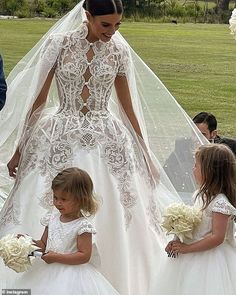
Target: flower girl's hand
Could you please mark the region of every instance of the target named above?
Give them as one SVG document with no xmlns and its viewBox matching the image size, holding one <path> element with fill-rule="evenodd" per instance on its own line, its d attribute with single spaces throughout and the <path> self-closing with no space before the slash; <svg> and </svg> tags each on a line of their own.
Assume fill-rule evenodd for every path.
<svg viewBox="0 0 236 295">
<path fill-rule="evenodd" d="M 42 259 L 48 264 L 54 263 L 57 262 L 58 253 L 51 251 L 48 252 L 42 255 L 41 259 Z"/>
<path fill-rule="evenodd" d="M 16 238 L 17 237 L 18 240 L 20 237 L 25 237 L 25 234 L 17 234 Z"/>
<path fill-rule="evenodd" d="M 188 245 L 180 242 L 181 241 L 173 241 L 172 246 L 172 251 L 177 254 L 182 253 L 180 254 L 184 254 L 188 253 Z"/>
<path fill-rule="evenodd" d="M 168 257 L 175 258 L 178 256 L 173 250 L 172 246 L 174 241 L 175 240 L 171 241 L 167 244 L 167 245 L 165 249 L 166 253 L 167 251 Z"/>
<path fill-rule="evenodd" d="M 172 251 L 172 247 L 173 241 L 170 241 L 167 245 L 165 249 L 166 252 L 168 253 Z"/>
</svg>

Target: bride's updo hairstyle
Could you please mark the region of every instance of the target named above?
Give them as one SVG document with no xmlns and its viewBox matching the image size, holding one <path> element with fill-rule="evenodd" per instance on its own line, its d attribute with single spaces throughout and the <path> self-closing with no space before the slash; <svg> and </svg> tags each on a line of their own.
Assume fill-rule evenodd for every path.
<svg viewBox="0 0 236 295">
<path fill-rule="evenodd" d="M 123 12 L 123 8 L 122 1 L 120 0 L 85 0 L 84 5 L 83 3 L 83 8 L 89 12 L 92 16 L 96 16 L 112 14 L 116 13 L 118 14 L 122 14 Z"/>
</svg>

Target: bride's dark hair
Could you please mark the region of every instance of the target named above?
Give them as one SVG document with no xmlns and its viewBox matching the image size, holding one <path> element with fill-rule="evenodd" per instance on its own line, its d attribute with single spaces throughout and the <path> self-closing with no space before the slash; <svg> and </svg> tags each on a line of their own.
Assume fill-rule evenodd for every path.
<svg viewBox="0 0 236 295">
<path fill-rule="evenodd" d="M 105 15 L 117 13 L 118 14 L 122 14 L 123 12 L 123 8 L 122 1 L 120 0 L 85 0 L 84 4 L 83 5 L 84 9 L 86 10 L 93 16 Z"/>
</svg>

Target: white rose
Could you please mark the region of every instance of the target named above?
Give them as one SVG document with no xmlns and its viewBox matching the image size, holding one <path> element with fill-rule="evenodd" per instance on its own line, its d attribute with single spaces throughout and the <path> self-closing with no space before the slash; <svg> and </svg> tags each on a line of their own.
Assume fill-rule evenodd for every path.
<svg viewBox="0 0 236 295">
<path fill-rule="evenodd" d="M 164 219 L 162 225 L 162 226 L 167 232 L 167 234 L 176 234 L 182 242 L 184 238 L 190 238 L 192 237 L 192 233 L 195 227 L 200 223 L 201 219 L 201 212 L 195 208 L 179 203 L 174 203 L 167 207 L 166 211 L 164 215 Z"/>
<path fill-rule="evenodd" d="M 9 262 L 5 263 L 9 268 L 10 268 L 19 273 L 19 272 L 23 272 L 27 270 L 28 270 L 31 265 L 31 262 L 29 258 L 19 258 L 17 259 L 13 258 L 7 261 Z"/>
<path fill-rule="evenodd" d="M 32 245 L 32 238 L 27 236 L 26 237 L 22 236 L 19 238 L 13 235 L 8 235 L 6 236 L 0 240 L 0 256 L 3 258 L 5 265 L 14 270 L 17 272 L 22 272 L 27 270 L 31 265 L 31 261 L 28 255 L 33 251 L 37 249 L 36 245 Z"/>
</svg>

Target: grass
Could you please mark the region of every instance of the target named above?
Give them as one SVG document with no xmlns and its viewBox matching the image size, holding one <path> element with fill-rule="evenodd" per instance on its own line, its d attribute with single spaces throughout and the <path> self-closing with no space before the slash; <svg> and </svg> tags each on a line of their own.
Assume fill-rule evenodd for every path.
<svg viewBox="0 0 236 295">
<path fill-rule="evenodd" d="M 123 24 L 120 30 L 135 50 L 159 77 L 182 106 L 188 113 L 191 116 L 201 111 L 209 111 L 216 115 L 219 123 L 219 133 L 226 136 L 236 137 L 236 43 L 231 36 L 227 25 L 199 24 L 181 24 L 137 23 L 128 22 Z M 6 75 L 11 70 L 16 63 L 36 42 L 42 35 L 53 23 L 53 21 L 41 20 L 0 20 L 0 32 L 1 38 L 0 51 L 4 58 Z"/>
</svg>

